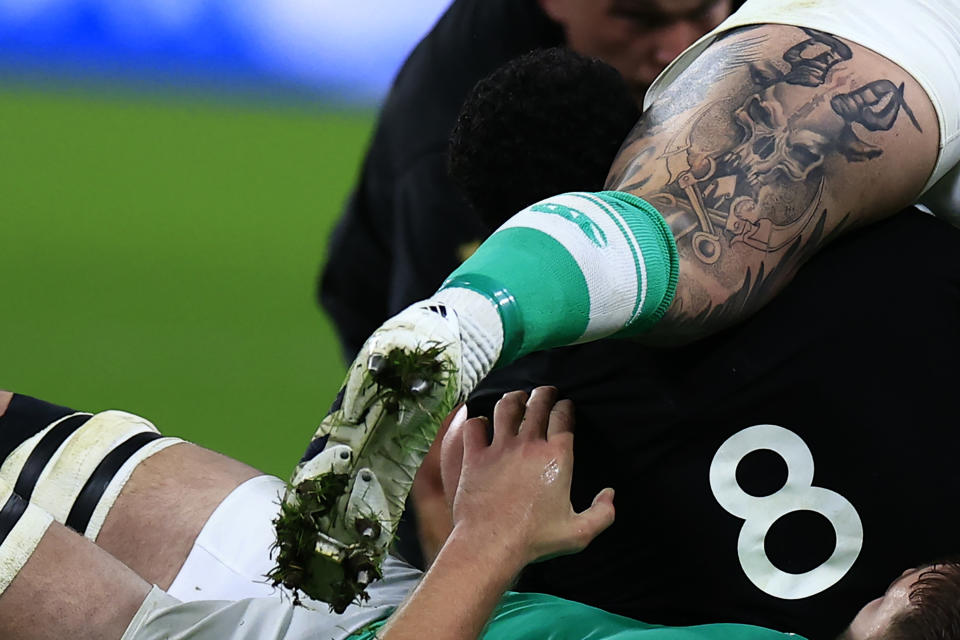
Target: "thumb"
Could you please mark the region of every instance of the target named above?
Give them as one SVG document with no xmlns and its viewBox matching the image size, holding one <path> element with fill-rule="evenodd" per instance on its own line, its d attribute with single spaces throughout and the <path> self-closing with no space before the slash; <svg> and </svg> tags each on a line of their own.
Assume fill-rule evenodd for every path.
<svg viewBox="0 0 960 640">
<path fill-rule="evenodd" d="M 588 544 L 598 535 L 612 524 L 615 518 L 615 510 L 613 502 L 615 491 L 611 488 L 605 488 L 595 497 L 590 507 L 576 516 L 576 521 L 584 546 Z"/>
</svg>

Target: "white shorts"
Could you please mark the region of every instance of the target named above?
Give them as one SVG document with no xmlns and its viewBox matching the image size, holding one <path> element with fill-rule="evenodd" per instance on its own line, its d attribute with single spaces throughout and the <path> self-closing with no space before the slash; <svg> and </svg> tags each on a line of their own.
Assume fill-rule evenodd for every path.
<svg viewBox="0 0 960 640">
<path fill-rule="evenodd" d="M 273 520 L 277 515 L 284 483 L 276 477 L 260 476 L 241 484 L 218 507 L 205 524 L 184 564 L 167 593 L 155 588 L 149 593 L 121 640 L 149 640 L 189 638 L 196 640 L 343 640 L 375 621 L 386 618 L 420 580 L 421 572 L 390 556 L 384 564 L 384 577 L 367 588 L 371 599 L 362 605 L 350 605 L 343 614 L 331 614 L 327 604 L 305 599 L 303 607 L 294 607 L 288 593 L 270 586 L 264 576 L 272 566 L 270 548 L 274 539 Z"/>
<path fill-rule="evenodd" d="M 870 49 L 897 64 L 913 77 L 928 95 L 937 113 L 940 129 L 940 147 L 937 165 L 923 190 L 924 194 L 960 163 L 960 0 L 748 0 L 743 6 L 713 31 L 696 42 L 669 65 L 655 81 L 646 95 L 645 107 L 649 106 L 720 34 L 742 26 L 761 24 L 780 24 L 810 28 L 830 33 Z M 924 201 L 935 213 L 947 217 L 960 216 L 952 198 L 955 191 L 960 197 L 960 189 L 957 185 L 958 172 L 954 171 Z M 943 201 L 946 195 L 952 201 Z"/>
<path fill-rule="evenodd" d="M 120 640 L 346 640 L 373 622 L 386 618 L 394 607 L 365 607 L 364 615 L 347 612 L 340 615 L 329 613 L 326 609 L 316 610 L 293 605 L 289 599 L 273 598 L 254 598 L 235 601 L 201 600 L 183 603 L 154 586 Z"/>
<path fill-rule="evenodd" d="M 206 600 L 235 600 L 279 595 L 279 591 L 270 585 L 264 576 L 272 567 L 271 547 L 275 539 L 272 521 L 277 515 L 285 484 L 278 478 L 271 476 L 259 476 L 246 481 L 229 494 L 211 515 L 198 536 L 191 551 L 167 592 L 181 601 Z"/>
</svg>

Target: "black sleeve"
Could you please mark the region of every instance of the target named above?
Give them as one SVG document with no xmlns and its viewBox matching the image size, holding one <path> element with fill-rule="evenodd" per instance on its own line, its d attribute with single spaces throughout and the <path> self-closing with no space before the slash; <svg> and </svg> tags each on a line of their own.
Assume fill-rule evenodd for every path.
<svg viewBox="0 0 960 640">
<path fill-rule="evenodd" d="M 322 305 L 334 322 L 346 361 L 352 360 L 370 334 L 384 321 L 410 304 L 433 294 L 461 261 L 465 250 L 479 242 L 484 234 L 482 221 L 464 201 L 447 175 L 446 153 L 437 151 L 422 156 L 394 182 L 392 194 L 380 194 L 365 183 L 354 193 L 330 239 L 328 259 L 321 274 L 318 293 Z"/>
<path fill-rule="evenodd" d="M 504 390 L 553 383 L 576 409 L 575 469 L 570 496 L 575 509 L 585 508 L 604 485 L 616 488 L 617 521 L 582 552 L 527 566 L 515 589 L 549 593 L 654 623 L 682 626 L 724 620 L 792 631 L 809 638 L 836 637 L 863 603 L 875 598 L 902 569 L 954 553 L 960 529 L 960 513 L 944 508 L 960 494 L 960 474 L 939 453 L 956 450 L 956 364 L 960 351 L 960 231 L 920 211 L 909 210 L 840 238 L 813 257 L 775 299 L 748 320 L 689 346 L 655 350 L 634 342 L 609 340 L 532 354 L 484 382 L 472 398 L 471 413 L 486 412 Z M 742 495 L 743 511 L 729 511 L 719 493 Z M 787 584 L 807 589 L 804 597 L 788 596 L 772 586 Z M 752 441 L 736 455 L 718 456 L 727 443 Z M 936 526 L 917 526 L 916 514 L 937 513 Z M 751 578 L 746 568 L 766 567 Z M 749 520 L 754 533 L 741 538 Z"/>
<path fill-rule="evenodd" d="M 395 194 L 393 262 L 391 266 L 388 314 L 393 315 L 409 305 L 435 293 L 448 275 L 461 263 L 463 259 L 485 236 L 484 227 L 479 217 L 467 204 L 447 174 L 447 156 L 445 151 L 425 155 L 397 180 Z"/>
<path fill-rule="evenodd" d="M 4 460 L 23 442 L 35 435 L 54 422 L 68 415 L 75 413 L 72 409 L 48 403 L 25 395 L 15 394 L 12 399 L 6 411 L 0 418 L 0 463 Z"/>
<path fill-rule="evenodd" d="M 343 356 L 346 361 L 351 361 L 374 329 L 388 316 L 387 307 L 389 280 L 387 276 L 392 259 L 390 244 L 382 240 L 382 225 L 369 215 L 368 199 L 362 184 L 351 197 L 340 220 L 334 230 L 328 244 L 328 256 L 318 279 L 318 297 L 322 307 L 331 318 L 340 341 Z"/>
</svg>

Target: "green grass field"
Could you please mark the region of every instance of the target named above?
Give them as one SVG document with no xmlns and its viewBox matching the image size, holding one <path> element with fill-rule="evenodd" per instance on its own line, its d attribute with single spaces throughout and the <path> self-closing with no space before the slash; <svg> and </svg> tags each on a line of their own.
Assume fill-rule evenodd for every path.
<svg viewBox="0 0 960 640">
<path fill-rule="evenodd" d="M 355 175 L 373 120 L 372 113 L 327 112 L 298 107 L 236 105 L 185 100 L 151 100 L 9 89 L 0 94 L 0 260 L 4 288 L 0 313 L 0 386 L 85 410 L 124 409 L 149 417 L 167 434 L 182 436 L 286 478 L 338 389 L 344 369 L 331 327 L 314 302 L 314 279 L 324 254 L 326 240 Z"/>
</svg>

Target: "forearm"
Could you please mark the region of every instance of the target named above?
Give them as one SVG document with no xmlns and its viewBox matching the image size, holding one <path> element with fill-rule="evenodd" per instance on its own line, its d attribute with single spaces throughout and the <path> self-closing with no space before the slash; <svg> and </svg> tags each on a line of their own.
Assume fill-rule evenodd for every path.
<svg viewBox="0 0 960 640">
<path fill-rule="evenodd" d="M 609 175 L 607 188 L 633 193 L 651 203 L 665 217 L 676 239 L 680 262 L 679 279 L 673 305 L 652 332 L 655 338 L 691 339 L 716 331 L 749 315 L 772 298 L 812 254 L 838 234 L 889 215 L 913 201 L 931 173 L 937 152 L 938 124 L 929 98 L 912 78 L 893 63 L 861 46 L 795 27 L 768 25 L 740 32 L 713 45 L 653 103 L 625 143 Z M 814 63 L 806 59 L 825 52 Z"/>
<path fill-rule="evenodd" d="M 426 637 L 435 640 L 474 640 L 479 637 L 502 595 L 524 564 L 519 557 L 491 542 L 489 538 L 480 543 L 456 528 L 441 550 L 433 565 L 405 603 L 396 611 L 380 635 L 383 640 L 421 640 Z"/>
</svg>

